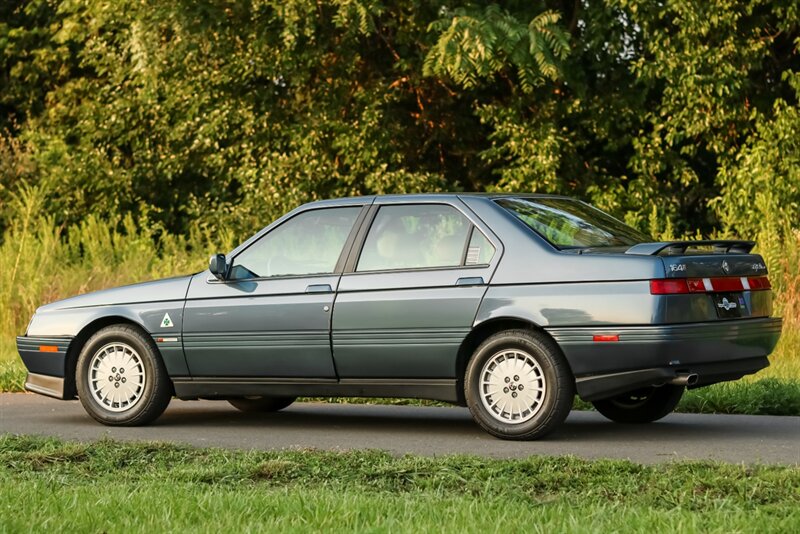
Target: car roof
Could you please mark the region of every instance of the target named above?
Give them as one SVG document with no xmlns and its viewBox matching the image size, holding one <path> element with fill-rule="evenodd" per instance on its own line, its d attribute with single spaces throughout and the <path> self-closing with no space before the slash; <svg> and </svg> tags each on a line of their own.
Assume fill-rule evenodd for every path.
<svg viewBox="0 0 800 534">
<path fill-rule="evenodd" d="M 442 192 L 438 193 L 424 193 L 380 195 L 358 196 L 346 197 L 313 201 L 304 205 L 309 206 L 311 205 L 320 206 L 326 205 L 335 206 L 370 203 L 376 200 L 381 199 L 393 200 L 404 199 L 411 201 L 426 201 L 446 199 L 453 199 L 461 197 L 475 197 L 488 199 L 511 198 L 554 198 L 576 200 L 575 198 L 562 195 L 535 193 L 502 193 L 504 192 L 493 193 L 460 192 Z"/>
</svg>

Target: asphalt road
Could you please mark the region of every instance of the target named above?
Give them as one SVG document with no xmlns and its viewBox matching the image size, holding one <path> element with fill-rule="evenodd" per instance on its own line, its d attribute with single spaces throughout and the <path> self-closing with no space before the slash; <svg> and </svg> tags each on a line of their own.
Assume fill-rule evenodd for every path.
<svg viewBox="0 0 800 534">
<path fill-rule="evenodd" d="M 481 431 L 472 421 L 466 408 L 457 408 L 299 403 L 274 414 L 248 414 L 239 412 L 223 401 L 173 401 L 163 416 L 149 427 L 129 428 L 104 427 L 86 415 L 78 401 L 60 401 L 32 394 L 0 394 L 0 433 L 47 435 L 72 440 L 87 441 L 108 437 L 120 440 L 151 440 L 237 449 L 260 449 L 311 448 L 331 450 L 382 449 L 397 454 L 411 453 L 434 456 L 464 454 L 501 458 L 520 458 L 535 455 L 573 455 L 584 458 L 613 458 L 645 463 L 708 459 L 730 462 L 800 465 L 800 417 L 673 414 L 659 422 L 640 426 L 613 424 L 594 412 L 573 412 L 562 427 L 544 440 L 532 442 L 509 442 L 496 439 Z"/>
</svg>

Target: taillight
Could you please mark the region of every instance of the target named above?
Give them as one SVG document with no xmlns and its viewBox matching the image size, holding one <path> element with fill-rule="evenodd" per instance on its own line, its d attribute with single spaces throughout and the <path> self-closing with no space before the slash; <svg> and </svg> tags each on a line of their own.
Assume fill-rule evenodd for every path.
<svg viewBox="0 0 800 534">
<path fill-rule="evenodd" d="M 768 290 L 772 288 L 767 275 L 757 277 L 731 277 L 660 279 L 650 280 L 650 294 L 657 295 L 699 293 L 730 292 Z"/>
<path fill-rule="evenodd" d="M 736 277 L 720 277 L 716 278 L 711 278 L 710 280 L 713 291 L 720 292 L 732 292 L 745 290 L 745 287 L 742 278 Z"/>
<path fill-rule="evenodd" d="M 750 290 L 767 290 L 771 289 L 771 284 L 767 276 L 759 276 L 757 277 L 748 277 L 747 279 L 749 286 Z"/>
<path fill-rule="evenodd" d="M 689 293 L 689 288 L 686 279 L 656 279 L 654 280 L 650 280 L 650 293 L 655 295 L 674 294 L 682 294 Z"/>
<path fill-rule="evenodd" d="M 687 284 L 690 292 L 695 293 L 701 293 L 707 290 L 705 283 L 703 279 L 687 279 Z"/>
</svg>

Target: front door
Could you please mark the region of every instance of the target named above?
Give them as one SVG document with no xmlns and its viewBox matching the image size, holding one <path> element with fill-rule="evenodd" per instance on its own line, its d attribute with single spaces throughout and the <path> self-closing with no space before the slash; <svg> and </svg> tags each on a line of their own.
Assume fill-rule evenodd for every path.
<svg viewBox="0 0 800 534">
<path fill-rule="evenodd" d="M 411 204 L 394 203 L 389 199 L 378 199 L 373 208 L 377 210 L 367 233 L 359 256 L 342 277 L 334 307 L 332 334 L 334 358 L 340 378 L 455 378 L 458 348 L 471 329 L 480 303 L 497 262 L 499 242 L 495 246 L 462 204 L 436 202 Z"/>
<path fill-rule="evenodd" d="M 184 350 L 192 377 L 301 377 L 336 378 L 330 347 L 330 319 L 333 302 L 340 276 L 337 272 L 341 254 L 362 208 L 358 205 L 310 210 L 298 213 L 269 231 L 249 246 L 228 260 L 231 264 L 227 281 L 216 280 L 206 271 L 195 276 L 189 288 L 184 316 L 183 333 Z"/>
</svg>

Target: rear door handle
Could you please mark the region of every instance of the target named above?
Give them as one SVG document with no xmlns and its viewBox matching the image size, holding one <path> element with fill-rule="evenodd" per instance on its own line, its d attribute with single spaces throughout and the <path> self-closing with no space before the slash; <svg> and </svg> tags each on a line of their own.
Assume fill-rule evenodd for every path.
<svg viewBox="0 0 800 534">
<path fill-rule="evenodd" d="M 482 277 L 461 277 L 456 282 L 456 286 L 465 286 L 484 285 L 484 281 Z"/>
<path fill-rule="evenodd" d="M 332 287 L 328 284 L 316 284 L 307 286 L 305 293 L 333 293 Z"/>
</svg>

